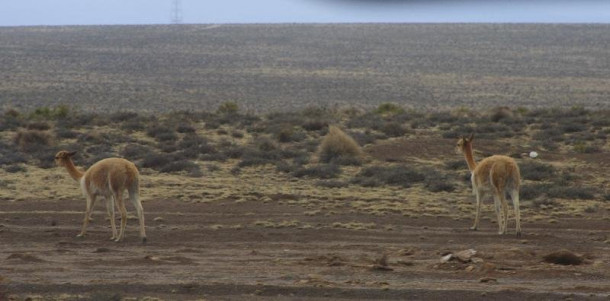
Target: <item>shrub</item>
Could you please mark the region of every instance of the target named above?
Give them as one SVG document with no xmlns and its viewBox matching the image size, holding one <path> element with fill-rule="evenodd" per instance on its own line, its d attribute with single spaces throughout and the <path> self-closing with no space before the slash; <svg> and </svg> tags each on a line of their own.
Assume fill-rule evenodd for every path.
<svg viewBox="0 0 610 301">
<path fill-rule="evenodd" d="M 143 158 L 149 155 L 153 152 L 151 148 L 147 146 L 142 145 L 140 144 L 130 143 L 126 145 L 125 146 L 119 153 L 121 156 L 130 160 L 135 160 Z"/>
<path fill-rule="evenodd" d="M 29 130 L 34 130 L 45 131 L 50 129 L 52 127 L 46 122 L 31 122 L 25 127 Z"/>
<path fill-rule="evenodd" d="M 190 124 L 182 123 L 177 126 L 176 131 L 179 133 L 195 133 L 196 131 L 196 129 Z"/>
<path fill-rule="evenodd" d="M 195 155 L 203 154 L 207 154 L 216 153 L 217 151 L 214 146 L 213 146 L 208 143 L 208 139 L 207 139 L 196 134 L 192 133 L 184 136 L 180 142 L 179 141 L 178 147 L 185 151 L 189 151 Z"/>
<path fill-rule="evenodd" d="M 4 145 L 0 145 L 2 148 L 0 151 L 0 165 L 13 165 L 19 163 L 26 163 L 27 161 L 26 159 L 20 152 L 12 150 L 8 148 L 4 148 Z"/>
<path fill-rule="evenodd" d="M 5 171 L 9 173 L 26 172 L 27 170 L 25 166 L 16 164 L 14 165 L 9 165 L 4 167 Z"/>
<path fill-rule="evenodd" d="M 116 123 L 117 122 L 121 122 L 133 120 L 138 119 L 139 115 L 135 112 L 115 112 L 117 113 L 113 113 L 109 116 L 110 120 Z"/>
<path fill-rule="evenodd" d="M 158 170 L 165 173 L 179 172 L 184 171 L 190 176 L 194 177 L 198 177 L 202 176 L 200 168 L 197 164 L 187 160 L 179 160 L 170 162 Z"/>
<path fill-rule="evenodd" d="M 222 114 L 236 114 L 239 110 L 237 103 L 233 102 L 225 102 L 221 104 L 220 104 L 217 110 L 217 113 Z"/>
<path fill-rule="evenodd" d="M 168 126 L 156 125 L 149 128 L 146 133 L 149 137 L 153 137 L 154 138 L 158 141 L 163 142 L 172 141 L 176 141 L 178 138 L 173 128 L 172 128 Z"/>
<path fill-rule="evenodd" d="M 30 114 L 29 118 L 32 119 L 52 120 L 57 119 L 64 119 L 70 115 L 71 115 L 71 111 L 69 107 L 64 105 L 60 105 L 55 107 L 41 107 L 37 108 L 32 112 Z"/>
<path fill-rule="evenodd" d="M 310 119 L 312 120 L 308 120 L 303 123 L 302 128 L 306 130 L 307 131 L 320 131 L 328 127 L 328 121 L 315 119 Z"/>
<path fill-rule="evenodd" d="M 15 135 L 14 141 L 20 151 L 27 153 L 35 152 L 43 148 L 51 145 L 53 138 L 47 131 L 31 130 L 25 130 L 23 131 L 18 131 L 16 137 Z"/>
<path fill-rule="evenodd" d="M 426 178 L 423 173 L 415 169 L 410 168 L 406 166 L 392 166 L 388 167 L 380 166 L 374 166 L 372 167 L 368 167 L 362 170 L 352 181 L 353 183 L 362 185 L 363 186 L 368 186 L 393 185 L 401 186 L 406 188 L 411 187 L 411 184 L 418 182 L 423 182 Z"/>
<path fill-rule="evenodd" d="M 66 128 L 62 126 L 59 126 L 55 128 L 55 134 L 57 138 L 64 139 L 74 139 L 78 137 L 79 135 L 79 133 L 72 130 Z"/>
<path fill-rule="evenodd" d="M 511 109 L 507 107 L 497 107 L 491 110 L 490 119 L 493 122 L 498 122 L 502 120 L 511 119 L 512 119 L 514 115 Z"/>
<path fill-rule="evenodd" d="M 390 137 L 399 137 L 404 135 L 407 133 L 407 129 L 401 124 L 397 122 L 386 122 L 380 130 L 387 136 Z"/>
<path fill-rule="evenodd" d="M 558 186 L 554 186 L 549 189 L 548 194 L 550 197 L 570 199 L 594 199 L 595 197 L 594 193 L 596 192 L 594 188 L 590 187 L 586 187 Z"/>
<path fill-rule="evenodd" d="M 358 160 L 362 158 L 363 154 L 359 145 L 349 136 L 335 126 L 329 126 L 329 132 L 321 142 L 318 153 L 319 153 L 320 161 L 327 163 L 336 160 L 341 160 L 342 157 L 347 157 Z"/>
<path fill-rule="evenodd" d="M 320 164 L 312 167 L 304 168 L 299 168 L 292 174 L 296 177 L 310 177 L 323 179 L 327 179 L 336 178 L 341 172 L 341 170 L 337 164 Z"/>
<path fill-rule="evenodd" d="M 392 103 L 383 103 L 379 105 L 375 111 L 375 113 L 383 115 L 396 115 L 401 114 L 405 112 L 403 108 L 396 104 Z"/>
<path fill-rule="evenodd" d="M 528 180 L 536 181 L 549 180 L 555 175 L 557 171 L 552 165 L 541 163 L 537 161 L 531 160 L 527 160 L 522 162 L 519 167 L 522 178 Z"/>
<path fill-rule="evenodd" d="M 240 167 L 252 166 L 270 164 L 275 164 L 281 160 L 281 155 L 279 151 L 275 150 L 248 149 L 246 149 L 241 157 L 242 161 L 237 165 Z"/>
<path fill-rule="evenodd" d="M 160 169 L 168 164 L 173 161 L 172 157 L 165 154 L 151 153 L 145 156 L 142 161 L 141 165 L 145 168 L 151 168 L 156 170 L 160 170 Z"/>
</svg>

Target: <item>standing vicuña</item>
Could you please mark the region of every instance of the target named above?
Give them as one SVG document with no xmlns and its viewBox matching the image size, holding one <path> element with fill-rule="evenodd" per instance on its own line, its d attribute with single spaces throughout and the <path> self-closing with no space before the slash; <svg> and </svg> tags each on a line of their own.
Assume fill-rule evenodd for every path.
<svg viewBox="0 0 610 301">
<path fill-rule="evenodd" d="M 112 240 L 117 241 L 121 241 L 124 237 L 127 218 L 127 213 L 123 199 L 123 194 L 126 189 L 129 194 L 129 198 L 136 209 L 139 221 L 140 229 L 140 236 L 143 242 L 146 242 L 143 208 L 139 199 L 139 173 L 135 165 L 130 161 L 120 158 L 109 158 L 101 160 L 90 167 L 87 171 L 83 172 L 76 168 L 71 158 L 76 152 L 61 151 L 56 154 L 55 159 L 56 163 L 60 166 L 64 166 L 72 178 L 80 183 L 81 188 L 86 198 L 87 202 L 86 210 L 82 228 L 78 237 L 83 237 L 86 233 L 86 228 L 89 222 L 91 212 L 97 196 L 103 196 L 106 200 L 106 207 L 110 221 L 113 233 Z M 119 236 L 116 233 L 114 205 L 113 198 L 116 203 L 121 214 L 121 223 Z"/>
<path fill-rule="evenodd" d="M 519 168 L 514 159 L 506 156 L 499 155 L 495 155 L 485 158 L 478 164 L 474 161 L 472 145 L 474 134 L 467 138 L 460 138 L 457 143 L 457 149 L 463 153 L 471 173 L 471 180 L 474 193 L 476 197 L 476 214 L 474 224 L 471 229 L 476 230 L 479 223 L 481 200 L 486 194 L 493 193 L 495 209 L 498 218 L 499 234 L 505 234 L 507 230 L 508 216 L 508 206 L 505 196 L 507 191 L 512 199 L 515 213 L 516 227 L 516 232 L 517 236 L 521 235 L 519 200 L 520 174 Z"/>
</svg>

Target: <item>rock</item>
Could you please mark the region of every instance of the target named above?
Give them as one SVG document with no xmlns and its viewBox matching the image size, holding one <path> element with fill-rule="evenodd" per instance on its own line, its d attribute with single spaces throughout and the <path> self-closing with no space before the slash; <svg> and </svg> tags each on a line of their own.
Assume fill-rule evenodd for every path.
<svg viewBox="0 0 610 301">
<path fill-rule="evenodd" d="M 472 256 L 473 256 L 477 253 L 476 250 L 472 249 L 470 249 L 466 250 L 460 251 L 454 254 L 454 257 L 458 260 L 463 263 L 467 263 L 472 261 Z"/>
<path fill-rule="evenodd" d="M 545 262 L 549 263 L 565 265 L 579 265 L 583 263 L 583 258 L 577 255 L 570 251 L 566 250 L 561 250 L 559 251 L 553 252 L 546 255 L 543 258 Z"/>
<path fill-rule="evenodd" d="M 453 254 L 449 253 L 451 254 L 448 254 L 442 257 L 440 261 L 442 262 L 440 263 L 445 263 L 449 261 L 453 258 Z"/>
</svg>

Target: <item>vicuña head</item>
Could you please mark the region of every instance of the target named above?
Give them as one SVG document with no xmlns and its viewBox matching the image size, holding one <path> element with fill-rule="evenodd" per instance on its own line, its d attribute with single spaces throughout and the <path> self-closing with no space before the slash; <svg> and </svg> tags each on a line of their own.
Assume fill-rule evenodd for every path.
<svg viewBox="0 0 610 301">
<path fill-rule="evenodd" d="M 507 156 L 499 155 L 494 155 L 486 158 L 478 163 L 474 160 L 473 151 L 473 147 L 474 133 L 467 137 L 462 137 L 457 141 L 456 150 L 463 153 L 466 161 L 471 172 L 471 180 L 474 193 L 476 197 L 476 212 L 474 224 L 470 229 L 475 230 L 478 228 L 480 212 L 481 199 L 489 194 L 493 195 L 495 208 L 498 220 L 499 234 L 505 234 L 507 230 L 508 216 L 508 207 L 506 199 L 506 193 L 509 194 L 513 202 L 516 224 L 516 232 L 517 236 L 521 235 L 519 200 L 520 174 L 519 168 L 515 160 Z"/>
<path fill-rule="evenodd" d="M 124 191 L 127 190 L 129 195 L 130 200 L 136 209 L 139 221 L 140 229 L 140 236 L 143 242 L 146 242 L 143 208 L 139 199 L 139 173 L 135 165 L 130 161 L 120 158 L 109 158 L 101 160 L 94 164 L 87 170 L 83 171 L 75 167 L 72 158 L 77 152 L 59 151 L 55 156 L 55 161 L 57 165 L 65 167 L 72 178 L 80 183 L 81 188 L 86 198 L 87 204 L 85 214 L 81 231 L 78 237 L 84 237 L 91 213 L 97 197 L 102 195 L 106 200 L 106 207 L 113 233 L 111 239 L 118 242 L 124 239 L 127 216 L 123 195 Z M 121 214 L 121 222 L 120 231 L 118 235 L 115 224 L 114 208 L 115 202 Z"/>
</svg>

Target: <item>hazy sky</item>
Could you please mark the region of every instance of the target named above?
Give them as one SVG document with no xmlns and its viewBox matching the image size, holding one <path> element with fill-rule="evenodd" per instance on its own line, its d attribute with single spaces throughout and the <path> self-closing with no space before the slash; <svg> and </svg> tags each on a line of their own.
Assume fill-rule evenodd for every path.
<svg viewBox="0 0 610 301">
<path fill-rule="evenodd" d="M 441 0 L 180 0 L 182 11 L 182 23 L 306 23 L 369 22 L 523 22 L 566 23 L 610 23 L 610 0 L 465 0 L 461 1 Z M 112 24 L 171 24 L 172 0 L 3 0 L 0 6 L 0 26 L 39 25 Z"/>
</svg>

